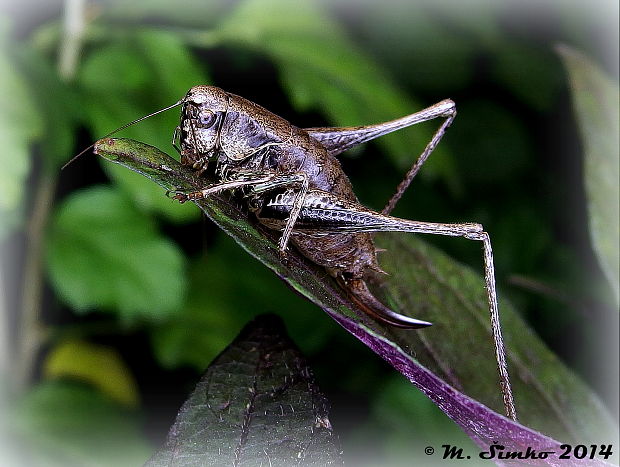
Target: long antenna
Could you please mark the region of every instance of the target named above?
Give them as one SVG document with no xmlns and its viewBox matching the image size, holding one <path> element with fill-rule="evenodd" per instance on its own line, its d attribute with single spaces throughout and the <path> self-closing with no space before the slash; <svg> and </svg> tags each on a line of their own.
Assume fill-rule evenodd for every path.
<svg viewBox="0 0 620 467">
<path fill-rule="evenodd" d="M 118 132 L 123 130 L 133 125 L 153 116 L 171 109 L 180 105 L 184 103 L 184 98 L 174 104 L 164 108 L 158 110 L 152 113 L 137 119 L 118 128 L 107 134 L 99 139 L 107 138 L 113 135 Z M 82 155 L 95 146 L 96 142 L 87 147 L 75 156 L 62 166 L 61 170 L 65 169 L 69 165 Z"/>
</svg>

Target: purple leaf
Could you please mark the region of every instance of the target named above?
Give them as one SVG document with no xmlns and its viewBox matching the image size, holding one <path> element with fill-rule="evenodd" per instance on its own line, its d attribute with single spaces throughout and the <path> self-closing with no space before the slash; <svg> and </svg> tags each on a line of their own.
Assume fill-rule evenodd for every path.
<svg viewBox="0 0 620 467">
<path fill-rule="evenodd" d="M 560 442 L 500 415 L 490 408 L 501 410 L 501 395 L 498 387 L 482 282 L 477 275 L 418 240 L 391 235 L 380 241 L 389 248 L 379 260 L 390 274 L 375 292 L 398 312 L 434 322 L 436 326 L 422 331 L 401 330 L 381 325 L 371 320 L 348 299 L 347 295 L 324 270 L 292 251 L 286 265 L 281 262 L 273 233 L 263 228 L 224 198 L 214 197 L 196 203 L 219 227 L 234 238 L 238 244 L 272 270 L 292 288 L 319 306 L 345 328 L 391 364 L 429 397 L 484 450 L 495 442 L 505 446 L 505 451 L 524 452 L 528 449 L 556 451 L 555 456 L 531 461 L 538 465 L 605 464 L 597 459 L 584 461 L 558 459 Z M 505 303 L 500 303 L 502 314 L 518 414 L 528 424 L 575 444 L 610 443 L 617 439 L 617 428 L 598 400 L 581 381 L 569 372 Z M 155 148 L 132 140 L 106 139 L 97 143 L 96 152 L 106 158 L 143 174 L 169 190 L 193 190 L 206 182 L 196 179 L 192 172 Z"/>
<path fill-rule="evenodd" d="M 508 465 L 525 463 L 535 465 L 565 466 L 570 465 L 612 465 L 598 460 L 559 459 L 564 450 L 560 448 L 561 443 L 534 430 L 530 429 L 499 414 L 456 390 L 419 364 L 410 356 L 397 346 L 359 323 L 327 309 L 329 314 L 347 330 L 393 366 L 423 392 L 444 412 L 461 427 L 474 442 L 480 446 L 482 455 L 486 452 L 488 456 L 481 458 L 490 459 L 489 446 L 496 445 L 497 456 L 511 452 L 524 454 L 529 451 L 534 453 L 530 459 L 502 460 L 495 458 L 495 462 L 500 465 Z M 547 453 L 546 459 L 541 459 L 543 453 Z"/>
</svg>

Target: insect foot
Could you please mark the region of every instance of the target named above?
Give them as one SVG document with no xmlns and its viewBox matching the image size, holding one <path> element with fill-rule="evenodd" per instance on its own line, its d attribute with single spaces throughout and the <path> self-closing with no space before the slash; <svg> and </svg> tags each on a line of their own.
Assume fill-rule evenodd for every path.
<svg viewBox="0 0 620 467">
<path fill-rule="evenodd" d="M 290 262 L 290 258 L 289 254 L 287 250 L 278 249 L 278 254 L 279 258 L 283 265 L 288 266 Z"/>
<path fill-rule="evenodd" d="M 166 196 L 172 199 L 179 201 L 180 204 L 183 204 L 190 199 L 190 198 L 187 193 L 186 193 L 182 191 L 166 191 Z"/>
</svg>

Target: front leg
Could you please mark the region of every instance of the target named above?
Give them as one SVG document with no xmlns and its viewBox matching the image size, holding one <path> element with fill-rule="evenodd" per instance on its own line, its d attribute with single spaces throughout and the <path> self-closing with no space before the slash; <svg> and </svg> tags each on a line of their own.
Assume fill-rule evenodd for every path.
<svg viewBox="0 0 620 467">
<path fill-rule="evenodd" d="M 274 172 L 268 171 L 269 172 L 259 174 L 252 172 L 237 172 L 229 179 L 221 182 L 212 184 L 201 190 L 191 192 L 181 191 L 174 191 L 172 198 L 182 203 L 189 201 L 194 201 L 207 198 L 208 196 L 229 190 L 233 190 L 246 187 L 270 182 L 276 179 L 279 175 Z"/>
<path fill-rule="evenodd" d="M 239 171 L 233 174 L 230 179 L 209 186 L 201 190 L 192 192 L 176 191 L 172 197 L 182 203 L 188 201 L 194 201 L 206 198 L 211 195 L 225 191 L 248 187 L 249 191 L 248 196 L 260 196 L 267 192 L 284 187 L 298 187 L 297 191 L 289 191 L 292 195 L 291 208 L 279 242 L 278 248 L 281 256 L 285 256 L 286 249 L 296 221 L 303 207 L 305 196 L 309 188 L 308 175 L 302 172 L 290 174 L 281 174 L 271 171 L 259 174 L 252 172 Z"/>
</svg>

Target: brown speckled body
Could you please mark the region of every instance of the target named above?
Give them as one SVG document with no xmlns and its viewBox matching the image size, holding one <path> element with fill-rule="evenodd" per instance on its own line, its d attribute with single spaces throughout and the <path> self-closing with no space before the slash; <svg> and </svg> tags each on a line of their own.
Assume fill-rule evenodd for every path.
<svg viewBox="0 0 620 467">
<path fill-rule="evenodd" d="M 316 189 L 331 193 L 345 200 L 357 202 L 351 183 L 335 157 L 329 154 L 325 147 L 305 130 L 297 127 L 262 107 L 248 100 L 211 86 L 196 86 L 189 91 L 183 111 L 181 126 L 181 146 L 182 162 L 203 171 L 210 159 L 215 159 L 216 172 L 221 179 L 226 179 L 230 172 L 242 170 L 257 172 L 274 171 L 285 174 L 303 173 L 307 175 L 310 190 Z M 325 267 L 333 274 L 348 279 L 362 279 L 370 270 L 380 271 L 370 233 L 302 233 L 293 231 L 291 240 L 300 252 L 315 263 Z M 219 125 L 213 124 L 213 135 L 203 135 L 200 126 L 199 111 L 196 106 L 202 106 L 217 115 Z M 270 220 L 265 218 L 264 205 L 270 197 L 256 197 L 249 201 L 259 220 L 269 226 Z M 216 127 L 220 130 L 216 137 Z"/>
<path fill-rule="evenodd" d="M 181 161 L 201 173 L 205 171 L 210 160 L 215 162 L 216 183 L 197 192 L 176 194 L 178 200 L 199 199 L 224 190 L 241 191 L 249 208 L 263 225 L 281 232 L 279 250 L 283 256 L 290 240 L 307 259 L 324 267 L 337 278 L 353 303 L 368 315 L 386 324 L 408 329 L 423 328 L 432 323 L 396 313 L 377 300 L 369 290 L 364 279 L 372 271 L 380 271 L 376 258 L 376 251 L 369 232 L 384 231 L 401 231 L 463 237 L 482 242 L 485 267 L 485 282 L 504 401 L 508 416 L 516 418 L 499 323 L 492 251 L 489 235 L 480 224 L 447 224 L 415 221 L 390 217 L 389 213 L 456 115 L 455 103 L 448 99 L 413 114 L 390 121 L 361 127 L 300 129 L 282 118 L 247 100 L 211 86 L 196 86 L 184 97 L 181 123 L 175 132 L 181 143 Z M 437 117 L 446 118 L 381 213 L 367 209 L 358 203 L 350 182 L 334 156 L 349 148 L 392 131 Z"/>
<path fill-rule="evenodd" d="M 369 290 L 364 280 L 373 272 L 382 272 L 377 262 L 375 249 L 370 232 L 399 230 L 434 233 L 437 228 L 443 232 L 450 228 L 394 218 L 368 209 L 359 204 L 348 179 L 335 156 L 348 148 L 419 121 L 440 116 L 449 118 L 444 127 L 449 124 L 454 114 L 454 102 L 447 100 L 421 112 L 390 121 L 361 127 L 301 129 L 251 101 L 211 86 L 194 86 L 182 101 L 181 121 L 175 132 L 175 142 L 180 143 L 181 162 L 194 168 L 198 174 L 209 172 L 216 181 L 195 192 L 177 192 L 174 197 L 182 202 L 204 198 L 225 191 L 236 192 L 262 225 L 279 233 L 278 249 L 283 258 L 291 242 L 301 254 L 333 275 L 359 309 L 385 324 L 410 329 L 431 326 L 429 322 L 396 313 L 377 300 Z M 392 200 L 398 199 L 399 191 Z"/>
</svg>

